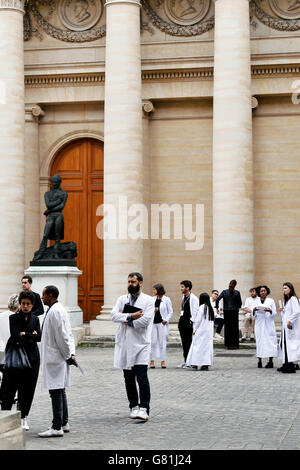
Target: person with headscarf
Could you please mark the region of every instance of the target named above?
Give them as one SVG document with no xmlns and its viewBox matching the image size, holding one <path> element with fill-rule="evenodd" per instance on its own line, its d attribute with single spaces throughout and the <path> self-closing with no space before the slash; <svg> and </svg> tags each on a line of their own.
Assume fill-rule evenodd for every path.
<svg viewBox="0 0 300 470">
<path fill-rule="evenodd" d="M 235 289 L 237 282 L 236 280 L 231 280 L 229 284 L 229 288 L 221 292 L 216 301 L 216 310 L 218 314 L 219 308 L 219 303 L 222 298 L 223 300 L 224 324 L 224 344 L 227 349 L 239 349 L 239 310 L 242 305 L 242 301 L 241 296 L 239 291 Z"/>
<path fill-rule="evenodd" d="M 261 285 L 255 289 L 260 300 L 253 310 L 253 315 L 255 318 L 255 325 L 256 351 L 256 355 L 258 359 L 258 368 L 262 368 L 262 358 L 269 358 L 269 360 L 265 367 L 266 368 L 273 368 L 273 357 L 277 357 L 277 342 L 276 329 L 274 319 L 277 313 L 275 303 L 273 299 L 268 297 L 270 290 L 267 285 Z"/>
<path fill-rule="evenodd" d="M 210 300 L 210 296 L 206 293 L 201 293 L 199 300 L 199 307 L 193 323 L 193 332 L 192 343 L 188 355 L 186 363 L 186 368 L 188 367 L 196 371 L 200 365 L 200 370 L 205 371 L 213 364 L 213 348 L 214 326 L 214 312 Z"/>
<path fill-rule="evenodd" d="M 276 370 L 284 373 L 295 373 L 299 367 L 297 363 L 296 367 L 294 363 L 300 360 L 300 308 L 299 301 L 296 295 L 294 287 L 290 282 L 283 283 L 284 302 L 284 306 L 281 310 L 282 320 L 282 325 L 281 336 L 279 345 L 278 358 L 282 360 L 282 366 Z"/>
</svg>

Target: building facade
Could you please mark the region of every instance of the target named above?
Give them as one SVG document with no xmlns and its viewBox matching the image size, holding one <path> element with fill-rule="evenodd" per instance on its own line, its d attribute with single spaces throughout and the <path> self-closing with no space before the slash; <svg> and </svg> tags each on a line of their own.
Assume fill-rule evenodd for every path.
<svg viewBox="0 0 300 470">
<path fill-rule="evenodd" d="M 1 172 L 0 197 L 1 221 L 0 308 L 6 308 L 7 297 L 18 288 L 20 278 L 39 246 L 44 228 L 44 197 L 51 175 L 59 172 L 69 196 L 65 211 L 65 240 L 78 243 L 78 266 L 83 272 L 79 282 L 79 301 L 86 322 L 108 311 L 115 300 L 126 288 L 127 273 L 140 270 L 145 275 L 145 290 L 150 293 L 153 283 L 163 282 L 178 314 L 180 302 L 179 282 L 184 279 L 192 279 L 195 293 L 226 288 L 230 280 L 236 278 L 244 299 L 252 285 L 267 284 L 275 300 L 282 296 L 282 282 L 290 281 L 300 288 L 300 137 L 300 0 L 95 0 L 0 0 L 0 132 Z M 162 236 L 163 227 L 153 227 L 152 211 L 163 203 L 172 224 L 177 221 L 183 230 Z M 103 225 L 103 205 L 110 208 Z M 103 240 L 102 234 L 108 227 L 109 235 Z"/>
</svg>

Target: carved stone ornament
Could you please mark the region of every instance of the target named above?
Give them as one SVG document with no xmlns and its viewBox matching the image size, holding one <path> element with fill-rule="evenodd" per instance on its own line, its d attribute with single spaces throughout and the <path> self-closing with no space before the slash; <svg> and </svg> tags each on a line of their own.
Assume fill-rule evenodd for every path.
<svg viewBox="0 0 300 470">
<path fill-rule="evenodd" d="M 283 31 L 296 31 L 300 30 L 300 0 L 269 0 L 269 5 L 277 16 L 272 16 L 265 11 L 263 9 L 261 5 L 262 0 L 251 0 L 250 5 L 251 13 L 261 22 L 268 27 L 276 30 Z"/>
<path fill-rule="evenodd" d="M 8 9 L 19 10 L 22 12 L 24 12 L 24 0 L 0 0 L 0 9 Z"/>
<path fill-rule="evenodd" d="M 211 0 L 158 0 L 151 2 L 151 0 L 141 0 L 142 7 L 145 12 L 152 23 L 156 27 L 167 34 L 175 36 L 183 36 L 187 37 L 196 35 L 200 35 L 210 30 L 214 27 L 214 16 L 212 16 L 205 21 L 205 18 L 209 11 L 211 6 Z M 161 17 L 158 11 L 162 4 L 166 17 L 171 21 L 169 22 Z"/>
<path fill-rule="evenodd" d="M 102 0 L 67 0 L 60 2 L 57 0 L 32 0 L 29 4 L 29 11 L 33 16 L 40 29 L 50 36 L 61 41 L 68 42 L 84 42 L 93 41 L 105 36 L 106 32 L 105 26 L 94 27 L 101 17 L 103 10 L 103 5 Z M 62 29 L 49 23 L 49 18 L 57 8 L 61 22 L 69 29 Z M 50 8 L 47 19 L 39 12 L 39 5 L 47 6 Z M 26 37 L 30 40 L 30 35 L 27 31 Z M 27 19 L 27 28 L 29 23 Z"/>
<path fill-rule="evenodd" d="M 269 3 L 271 8 L 276 15 L 282 18 L 287 19 L 300 19 L 300 0 L 269 0 Z"/>
<path fill-rule="evenodd" d="M 82 31 L 90 29 L 97 24 L 101 17 L 103 10 L 103 6 L 100 0 L 61 0 L 58 9 L 59 17 L 64 26 L 73 31 Z"/>
</svg>

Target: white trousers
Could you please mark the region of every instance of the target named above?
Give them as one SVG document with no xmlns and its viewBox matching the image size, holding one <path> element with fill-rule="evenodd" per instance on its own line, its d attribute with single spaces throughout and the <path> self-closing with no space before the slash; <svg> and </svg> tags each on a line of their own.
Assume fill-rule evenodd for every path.
<svg viewBox="0 0 300 470">
<path fill-rule="evenodd" d="M 151 345 L 151 353 L 150 358 L 151 360 L 155 360 L 155 359 L 160 357 L 161 361 L 165 361 L 166 355 L 166 346 L 168 335 L 168 324 L 164 325 L 161 323 L 154 323 L 153 326 L 152 330 Z"/>
</svg>

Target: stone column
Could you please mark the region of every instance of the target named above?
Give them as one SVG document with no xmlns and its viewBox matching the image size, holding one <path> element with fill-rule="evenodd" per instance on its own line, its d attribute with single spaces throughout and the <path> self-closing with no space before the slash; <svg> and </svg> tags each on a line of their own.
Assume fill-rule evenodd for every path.
<svg viewBox="0 0 300 470">
<path fill-rule="evenodd" d="M 128 237 L 126 227 L 127 216 L 126 205 L 128 210 L 132 204 L 143 204 L 143 146 L 142 123 L 141 74 L 140 31 L 140 0 L 106 0 L 106 50 L 104 148 L 104 203 L 113 207 L 106 220 L 112 224 L 117 220 L 115 239 L 104 239 L 104 305 L 101 313 L 109 313 L 118 296 L 127 291 L 127 274 L 132 271 L 143 271 L 143 239 L 134 240 Z"/>
<path fill-rule="evenodd" d="M 33 257 L 35 251 L 39 249 L 41 240 L 40 235 L 40 187 L 39 183 L 40 179 L 39 137 L 39 119 L 46 113 L 36 104 L 27 104 L 25 107 L 25 159 L 26 163 L 25 170 L 25 266 L 28 266 Z"/>
<path fill-rule="evenodd" d="M 1 91 L 0 114 L 0 151 L 1 155 L 0 188 L 0 207 L 1 219 L 0 242 L 0 277 L 1 281 L 0 298 L 0 309 L 7 308 L 7 300 L 10 295 L 20 290 L 20 278 L 24 271 L 24 63 L 23 40 L 23 24 L 24 0 L 0 0 L 0 83 Z"/>
<path fill-rule="evenodd" d="M 254 281 L 254 246 L 253 223 L 253 172 L 251 82 L 249 0 L 215 0 L 214 102 L 213 121 L 213 250 L 214 288 L 221 290 L 228 287 L 230 279 L 236 279 L 238 283 L 237 287 L 241 292 L 244 300 Z"/>
</svg>

